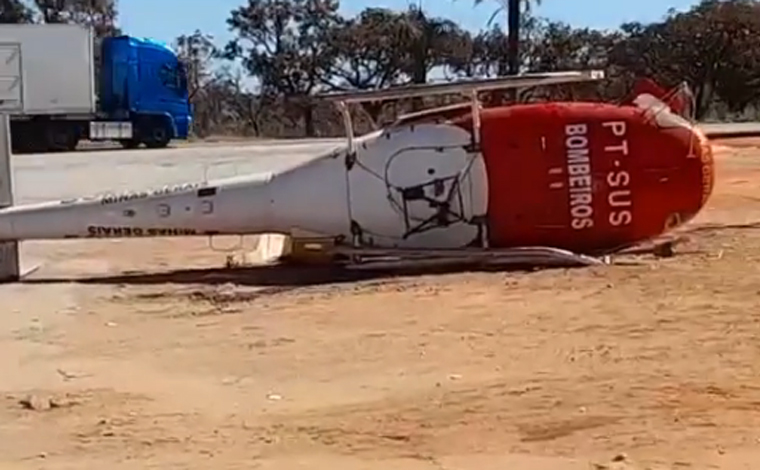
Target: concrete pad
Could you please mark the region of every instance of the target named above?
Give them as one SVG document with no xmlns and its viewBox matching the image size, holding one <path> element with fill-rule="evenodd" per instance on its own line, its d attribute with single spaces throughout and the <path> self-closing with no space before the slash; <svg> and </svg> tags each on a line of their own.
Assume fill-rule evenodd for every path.
<svg viewBox="0 0 760 470">
<path fill-rule="evenodd" d="M 743 123 L 703 123 L 698 125 L 708 138 L 714 139 L 723 137 L 748 136 L 756 136 L 760 135 L 760 123 L 756 122 L 745 122 Z"/>
<path fill-rule="evenodd" d="M 245 264 L 268 264 L 275 263 L 281 258 L 288 255 L 291 250 L 291 241 L 288 236 L 280 234 L 265 234 L 257 237 L 256 247 L 253 251 L 246 254 Z"/>
</svg>

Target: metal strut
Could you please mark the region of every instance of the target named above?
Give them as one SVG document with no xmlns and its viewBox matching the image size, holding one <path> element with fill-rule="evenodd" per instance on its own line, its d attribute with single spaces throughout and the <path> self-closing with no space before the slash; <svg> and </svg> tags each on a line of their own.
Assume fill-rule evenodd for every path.
<svg viewBox="0 0 760 470">
<path fill-rule="evenodd" d="M 474 89 L 470 91 L 470 101 L 472 120 L 472 152 L 480 152 L 480 148 L 481 138 L 480 134 L 481 126 L 481 117 L 480 113 L 481 109 L 480 103 L 478 95 L 478 90 Z"/>
<path fill-rule="evenodd" d="M 336 106 L 341 114 L 347 141 L 346 167 L 350 170 L 356 161 L 356 141 L 352 118 L 347 101 L 341 100 L 336 102 Z M 478 93 L 479 89 L 467 89 L 460 92 L 470 99 L 470 106 L 472 118 L 472 139 L 470 152 L 480 152 L 481 134 L 481 104 Z"/>
<path fill-rule="evenodd" d="M 356 148 L 354 131 L 349 107 L 345 101 L 340 101 L 336 104 L 342 116 L 345 131 L 347 140 L 347 151 L 345 163 L 347 170 L 351 170 L 355 164 L 356 158 Z"/>
</svg>

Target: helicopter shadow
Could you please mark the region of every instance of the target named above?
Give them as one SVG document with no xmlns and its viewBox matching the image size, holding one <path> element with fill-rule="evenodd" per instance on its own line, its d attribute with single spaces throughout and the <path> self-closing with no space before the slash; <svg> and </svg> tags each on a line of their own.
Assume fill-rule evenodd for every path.
<svg viewBox="0 0 760 470">
<path fill-rule="evenodd" d="M 244 267 L 183 269 L 153 272 L 134 271 L 121 273 L 116 275 L 101 275 L 72 278 L 55 278 L 33 277 L 22 280 L 26 284 L 44 284 L 71 283 L 93 285 L 122 285 L 145 286 L 168 284 L 203 285 L 211 286 L 229 284 L 241 286 L 283 288 L 294 288 L 336 284 L 347 284 L 368 281 L 376 281 L 400 277 L 418 277 L 432 275 L 456 274 L 470 272 L 531 272 L 539 269 L 534 266 L 497 266 L 467 265 L 377 268 L 357 270 L 336 266 L 297 266 L 281 264 Z"/>
</svg>

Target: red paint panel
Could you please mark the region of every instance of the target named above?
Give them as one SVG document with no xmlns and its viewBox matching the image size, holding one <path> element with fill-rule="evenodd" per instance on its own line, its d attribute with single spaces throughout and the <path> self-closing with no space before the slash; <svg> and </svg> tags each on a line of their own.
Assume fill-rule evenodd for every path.
<svg viewBox="0 0 760 470">
<path fill-rule="evenodd" d="M 552 103 L 487 109 L 482 112 L 482 143 L 489 181 L 489 219 L 491 244 L 495 247 L 538 245 L 558 247 L 584 252 L 602 251 L 633 243 L 663 233 L 667 226 L 687 220 L 700 210 L 712 189 L 712 159 L 708 144 L 687 128 L 662 128 L 641 110 L 634 107 L 591 103 Z"/>
</svg>

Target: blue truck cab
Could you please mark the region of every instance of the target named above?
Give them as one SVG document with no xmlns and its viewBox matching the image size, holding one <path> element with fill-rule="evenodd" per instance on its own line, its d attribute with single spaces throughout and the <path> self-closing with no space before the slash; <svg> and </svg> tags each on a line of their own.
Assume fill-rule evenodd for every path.
<svg viewBox="0 0 760 470">
<path fill-rule="evenodd" d="M 74 151 L 82 139 L 93 141 L 116 141 L 126 148 L 136 148 L 141 145 L 151 148 L 165 148 L 172 139 L 187 139 L 192 125 L 192 109 L 189 99 L 187 70 L 172 48 L 156 41 L 128 36 L 103 38 L 99 50 L 100 60 L 91 62 L 94 71 L 93 84 L 97 83 L 97 106 L 91 112 L 71 114 L 52 113 L 13 116 L 11 122 L 11 137 L 14 153 Z"/>
<path fill-rule="evenodd" d="M 166 45 L 153 40 L 128 36 L 104 38 L 101 47 L 99 110 L 103 118 L 112 121 L 129 121 L 132 125 L 132 138 L 119 140 L 126 147 L 136 147 L 142 143 L 151 148 L 165 147 L 171 139 L 187 139 L 192 123 L 192 110 L 189 100 L 187 71 L 175 52 Z"/>
</svg>

